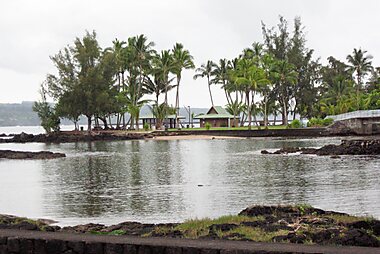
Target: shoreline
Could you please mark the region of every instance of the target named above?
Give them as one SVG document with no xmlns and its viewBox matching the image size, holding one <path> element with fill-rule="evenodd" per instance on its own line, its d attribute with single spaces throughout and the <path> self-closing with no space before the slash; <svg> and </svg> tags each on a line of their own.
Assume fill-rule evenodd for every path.
<svg viewBox="0 0 380 254">
<path fill-rule="evenodd" d="M 144 139 L 165 140 L 196 139 L 206 139 L 255 138 L 309 138 L 332 137 L 347 137 L 347 134 L 342 134 L 330 133 L 327 128 L 303 128 L 299 129 L 285 129 L 263 130 L 189 130 L 167 131 L 142 131 L 138 132 L 126 131 L 94 131 L 91 133 L 76 131 L 64 131 L 56 133 L 34 135 L 25 133 L 15 134 L 13 136 L 7 135 L 0 135 L 4 138 L 0 138 L 0 143 L 29 143 L 33 142 L 42 143 L 62 143 L 81 142 L 104 141 L 129 140 L 140 140 Z M 354 138 L 356 135 L 352 135 Z"/>
<path fill-rule="evenodd" d="M 179 223 L 146 224 L 130 221 L 108 226 L 101 224 L 90 223 L 81 225 L 60 227 L 52 225 L 55 221 L 42 219 L 36 220 L 9 215 L 0 215 L 0 230 L 21 230 L 54 232 L 76 234 L 114 236 L 135 236 L 143 238 L 155 238 L 160 237 L 171 239 L 221 240 L 269 243 L 294 243 L 310 245 L 337 245 L 371 247 L 380 247 L 380 221 L 370 217 L 359 217 L 333 211 L 327 211 L 302 204 L 301 205 L 253 206 L 246 208 L 236 215 L 229 215 L 214 219 L 194 219 Z"/>
</svg>

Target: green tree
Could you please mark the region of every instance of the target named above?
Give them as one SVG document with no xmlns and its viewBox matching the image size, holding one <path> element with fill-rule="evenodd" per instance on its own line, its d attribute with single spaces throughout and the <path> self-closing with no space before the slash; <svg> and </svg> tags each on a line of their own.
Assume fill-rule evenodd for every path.
<svg viewBox="0 0 380 254">
<path fill-rule="evenodd" d="M 178 43 L 177 42 L 172 50 L 173 58 L 173 72 L 176 76 L 177 83 L 176 96 L 176 101 L 175 105 L 176 111 L 175 115 L 176 117 L 176 126 L 178 129 L 179 125 L 178 117 L 179 111 L 179 90 L 181 78 L 181 74 L 183 69 L 191 69 L 195 68 L 194 61 L 193 63 L 193 58 L 190 54 L 188 50 L 185 50 L 182 44 Z"/>
<path fill-rule="evenodd" d="M 351 71 L 356 74 L 356 89 L 358 94 L 361 89 L 362 91 L 363 78 L 373 69 L 371 59 L 374 58 L 370 55 L 367 54 L 366 55 L 367 51 L 361 49 L 357 50 L 355 47 L 352 54 L 347 56 L 347 61 L 349 62 Z"/>
<path fill-rule="evenodd" d="M 46 99 L 46 91 L 45 86 L 41 85 L 40 93 L 41 97 L 41 101 L 35 102 L 33 106 L 33 111 L 35 111 L 38 115 L 41 121 L 41 125 L 47 133 L 51 133 L 53 131 L 59 131 L 60 127 L 60 121 L 59 117 L 55 114 L 54 110 L 49 104 Z"/>
<path fill-rule="evenodd" d="M 289 90 L 291 90 L 294 85 L 297 81 L 298 74 L 295 70 L 295 66 L 284 60 L 280 60 L 275 63 L 273 71 L 273 77 L 276 83 L 276 88 L 275 90 L 278 95 L 282 110 L 282 124 L 286 126 L 288 125 L 289 106 L 289 102 L 291 94 Z"/>
<path fill-rule="evenodd" d="M 211 81 L 211 83 L 218 84 L 220 84 L 225 93 L 227 104 L 233 104 L 233 102 L 230 92 L 229 94 L 228 86 L 231 81 L 231 79 L 229 71 L 232 69 L 231 62 L 226 59 L 219 59 L 219 64 L 215 64 L 213 69 L 212 72 L 212 76 L 214 77 Z"/>
<path fill-rule="evenodd" d="M 239 60 L 237 66 L 237 70 L 235 74 L 235 82 L 240 85 L 243 89 L 245 94 L 246 100 L 248 120 L 248 129 L 251 129 L 252 117 L 252 112 L 254 101 L 255 92 L 257 92 L 259 87 L 260 86 L 269 82 L 266 78 L 264 70 L 255 64 L 252 60 L 243 58 Z"/>
<path fill-rule="evenodd" d="M 111 110 L 109 106 L 115 104 L 111 101 L 115 98 L 112 92 L 112 88 L 116 69 L 114 65 L 114 59 L 112 55 L 103 52 L 98 44 L 95 31 L 91 33 L 87 32 L 82 39 L 76 38 L 73 46 L 69 46 L 62 50 L 56 55 L 51 58 L 55 65 L 58 71 L 58 75 L 48 75 L 47 80 L 49 91 L 53 98 L 57 100 L 60 107 L 60 112 L 65 112 L 65 115 L 76 116 L 79 112 L 88 118 L 88 131 L 91 131 L 92 119 L 110 113 Z M 77 103 L 74 107 L 71 103 Z"/>
<path fill-rule="evenodd" d="M 202 64 L 201 67 L 200 67 L 195 70 L 198 73 L 193 76 L 194 80 L 195 80 L 201 77 L 202 78 L 206 77 L 207 78 L 209 93 L 212 107 L 214 104 L 211 89 L 212 80 L 211 78 L 213 74 L 213 69 L 215 66 L 215 65 L 210 59 L 206 64 Z"/>
</svg>

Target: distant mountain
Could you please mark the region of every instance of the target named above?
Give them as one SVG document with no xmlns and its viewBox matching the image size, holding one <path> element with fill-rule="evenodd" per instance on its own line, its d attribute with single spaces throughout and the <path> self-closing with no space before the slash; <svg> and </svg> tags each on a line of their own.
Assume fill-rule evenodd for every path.
<svg viewBox="0 0 380 254">
<path fill-rule="evenodd" d="M 0 126 L 40 126 L 40 120 L 37 114 L 32 109 L 34 102 L 26 101 L 21 103 L 14 103 L 8 104 L 0 103 Z M 191 112 L 193 112 L 196 114 L 205 113 L 209 110 L 206 108 L 191 108 Z M 150 113 L 150 109 L 148 106 L 144 106 L 141 110 L 140 116 L 146 115 Z M 184 122 L 188 122 L 188 113 L 185 108 L 180 108 L 180 115 L 186 117 L 186 121 L 185 119 Z M 61 123 L 66 125 L 67 124 L 73 124 L 66 119 L 62 119 Z M 80 124 L 86 124 L 86 118 L 82 116 Z"/>
</svg>

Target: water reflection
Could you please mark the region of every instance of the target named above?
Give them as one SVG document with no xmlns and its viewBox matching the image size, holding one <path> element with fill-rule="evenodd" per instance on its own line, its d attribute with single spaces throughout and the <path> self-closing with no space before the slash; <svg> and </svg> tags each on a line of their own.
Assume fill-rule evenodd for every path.
<svg viewBox="0 0 380 254">
<path fill-rule="evenodd" d="M 59 220 L 61 224 L 74 224 L 92 222 L 100 222 L 108 224 L 129 220 L 148 222 L 166 222 L 180 221 L 193 217 L 214 217 L 226 214 L 235 213 L 252 204 L 271 204 L 308 203 L 323 208 L 358 214 L 369 214 L 380 218 L 380 159 L 376 157 L 344 157 L 337 159 L 307 155 L 261 155 L 259 150 L 298 146 L 309 147 L 317 147 L 329 143 L 339 143 L 338 139 L 283 140 L 265 139 L 248 139 L 244 140 L 213 140 L 137 141 L 103 142 L 41 145 L 43 144 L 1 144 L 0 149 L 41 150 L 45 149 L 67 153 L 67 158 L 43 161 L 0 161 L 0 213 L 11 213 L 34 217 L 44 217 Z M 21 191 L 33 202 L 25 202 L 16 191 L 20 186 L 16 184 L 20 176 L 28 176 L 23 179 L 23 184 L 29 189 Z M 27 209 L 23 209 L 23 203 L 28 203 Z"/>
</svg>

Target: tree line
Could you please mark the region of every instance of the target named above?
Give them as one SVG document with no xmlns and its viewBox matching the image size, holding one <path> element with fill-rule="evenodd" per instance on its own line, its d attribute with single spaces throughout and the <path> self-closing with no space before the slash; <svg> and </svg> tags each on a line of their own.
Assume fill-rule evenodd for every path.
<svg viewBox="0 0 380 254">
<path fill-rule="evenodd" d="M 305 31 L 300 18 L 296 17 L 291 28 L 285 18 L 281 17 L 276 27 L 268 27 L 262 22 L 263 42 L 253 42 L 251 47 L 244 49 L 240 55 L 233 59 L 220 59 L 219 62 L 208 61 L 195 69 L 194 79 L 205 78 L 208 86 L 211 105 L 214 105 L 211 86 L 217 85 L 224 90 L 227 111 L 235 116 L 241 116 L 240 126 L 247 122 L 250 129 L 253 123 L 258 124 L 256 117 L 262 114 L 265 128 L 269 125 L 268 117 L 271 113 L 274 117 L 281 114 L 282 124 L 287 125 L 289 117 L 295 119 L 298 113 L 301 118 L 322 117 L 363 109 L 376 109 L 380 107 L 380 67 L 374 68 L 371 61 L 372 57 L 364 50 L 355 48 L 347 57 L 345 62 L 330 56 L 326 65 L 320 64 L 320 58 L 314 58 L 314 50 L 307 47 Z M 100 121 L 105 128 L 111 127 L 124 130 L 127 125 L 139 129 L 139 115 L 141 107 L 148 103 L 156 120 L 156 128 L 161 128 L 166 117 L 170 114 L 178 115 L 179 109 L 181 77 L 184 70 L 195 68 L 193 57 L 181 43 L 175 43 L 172 49 L 157 52 L 154 48 L 155 44 L 144 35 L 132 36 L 126 41 L 114 40 L 111 47 L 103 49 L 98 44 L 95 32 L 87 32 L 83 38 L 76 38 L 73 45 L 66 47 L 51 58 L 57 70 L 57 74 L 48 74 L 41 88 L 41 101 L 35 103 L 34 110 L 39 114 L 42 124 L 47 131 L 59 129 L 59 118 L 68 118 L 76 124 L 82 114 L 88 118 L 88 131 L 94 122 L 97 127 Z M 176 94 L 174 105 L 169 104 L 167 93 L 174 89 Z M 46 101 L 47 94 L 57 101 L 53 109 Z M 145 95 L 154 95 L 155 100 L 147 100 Z M 117 119 L 113 127 L 111 122 L 111 115 Z M 128 121 L 124 118 L 127 112 L 130 116 Z"/>
</svg>

